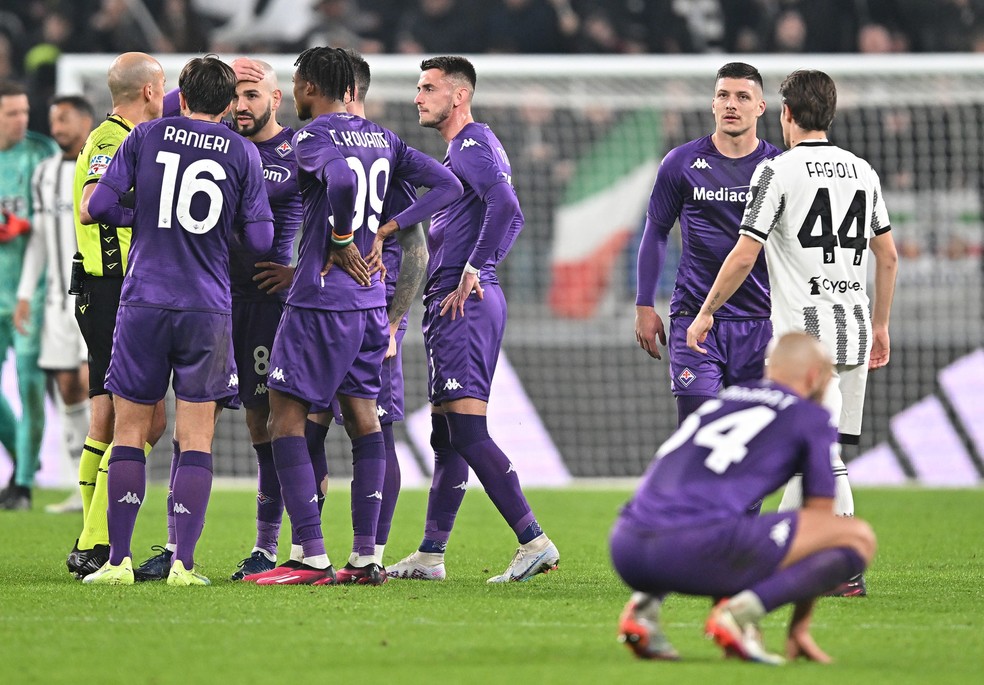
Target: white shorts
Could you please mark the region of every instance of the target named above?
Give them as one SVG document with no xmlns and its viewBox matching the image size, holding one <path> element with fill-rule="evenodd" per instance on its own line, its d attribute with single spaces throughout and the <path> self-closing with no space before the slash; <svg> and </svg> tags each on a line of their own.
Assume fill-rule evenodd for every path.
<svg viewBox="0 0 984 685">
<path fill-rule="evenodd" d="M 44 311 L 40 352 L 38 363 L 39 368 L 49 371 L 69 370 L 78 369 L 80 365 L 87 362 L 88 352 L 78 324 L 74 316 L 74 307 L 66 309 L 57 305 L 46 305 Z"/>
<path fill-rule="evenodd" d="M 868 371 L 867 364 L 860 365 L 835 365 L 832 377 L 823 399 L 823 405 L 830 411 L 843 443 L 857 444 L 861 431 L 864 400 Z"/>
</svg>

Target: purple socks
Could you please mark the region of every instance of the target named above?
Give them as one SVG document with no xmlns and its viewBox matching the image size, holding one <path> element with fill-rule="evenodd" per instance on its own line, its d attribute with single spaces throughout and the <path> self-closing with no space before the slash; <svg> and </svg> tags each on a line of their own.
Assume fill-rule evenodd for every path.
<svg viewBox="0 0 984 685">
<path fill-rule="evenodd" d="M 308 448 L 304 437 L 291 436 L 273 440 L 272 447 L 276 467 L 281 487 L 282 498 L 296 536 L 297 544 L 303 545 L 305 557 L 324 555 L 325 551 L 321 527 L 320 512 L 318 504 L 319 496 Z"/>
<path fill-rule="evenodd" d="M 256 520 L 257 535 L 255 547 L 275 556 L 277 552 L 278 542 L 284 508 L 281 493 L 280 483 L 274 462 L 271 442 L 253 445 L 257 457 L 258 473 Z"/>
<path fill-rule="evenodd" d="M 145 495 L 146 485 L 146 460 L 143 449 L 134 447 L 114 446 L 108 464 L 108 522 L 110 545 L 110 564 L 119 565 L 125 557 L 130 556 L 130 546 L 136 518 Z"/>
<path fill-rule="evenodd" d="M 401 474 L 400 467 L 396 453 L 393 429 L 393 423 L 381 424 L 386 458 L 385 473 L 382 494 L 383 494 L 376 531 L 376 545 L 383 545 L 387 543 L 395 510 L 401 487 Z"/>
<path fill-rule="evenodd" d="M 351 512 L 354 536 L 352 551 L 360 555 L 369 556 L 374 555 L 378 520 L 382 503 L 386 466 L 386 456 L 383 435 L 380 431 L 352 439 L 353 475 L 351 490 Z"/>
<path fill-rule="evenodd" d="M 431 488 L 429 492 L 424 537 L 419 548 L 420 552 L 437 553 L 444 552 L 458 511 L 466 492 L 469 471 L 468 464 L 452 447 L 448 421 L 443 414 L 431 413 L 432 424 L 431 443 L 435 456 L 435 465 Z"/>
<path fill-rule="evenodd" d="M 770 612 L 785 604 L 816 597 L 834 588 L 840 583 L 862 572 L 865 568 L 865 564 L 861 556 L 852 548 L 843 547 L 823 550 L 801 560 L 752 586 L 748 589 L 759 597 L 766 612 Z"/>
<path fill-rule="evenodd" d="M 174 558 L 181 561 L 187 570 L 194 567 L 194 551 L 202 531 L 212 483 L 212 457 L 210 453 L 197 451 L 186 451 L 181 453 L 175 475 L 172 494 L 175 523 L 176 547 Z"/>
</svg>

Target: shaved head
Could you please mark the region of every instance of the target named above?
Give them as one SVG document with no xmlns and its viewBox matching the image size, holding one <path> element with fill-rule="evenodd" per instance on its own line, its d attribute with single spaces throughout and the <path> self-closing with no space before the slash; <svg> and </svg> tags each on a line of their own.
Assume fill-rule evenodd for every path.
<svg viewBox="0 0 984 685">
<path fill-rule="evenodd" d="M 128 52 L 120 55 L 114 60 L 109 70 L 108 84 L 114 106 L 137 101 L 141 96 L 144 86 L 163 81 L 164 72 L 159 62 L 149 55 L 141 52 Z"/>
<path fill-rule="evenodd" d="M 767 360 L 767 378 L 792 388 L 803 396 L 817 401 L 821 400 L 832 373 L 832 361 L 828 352 L 818 340 L 807 334 L 798 332 L 784 334 L 776 343 Z"/>
</svg>

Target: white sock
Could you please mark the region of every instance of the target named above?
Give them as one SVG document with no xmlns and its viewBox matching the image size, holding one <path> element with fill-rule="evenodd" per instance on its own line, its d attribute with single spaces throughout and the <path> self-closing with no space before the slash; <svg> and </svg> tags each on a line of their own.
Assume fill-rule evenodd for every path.
<svg viewBox="0 0 984 685">
<path fill-rule="evenodd" d="M 63 405 L 63 433 L 68 453 L 76 460 L 80 457 L 89 428 L 90 418 L 90 401 L 86 399 L 81 402 L 70 405 Z"/>
<path fill-rule="evenodd" d="M 304 556 L 303 549 L 302 545 L 298 545 L 292 544 L 289 559 L 293 561 L 302 562 Z"/>
<path fill-rule="evenodd" d="M 838 516 L 847 517 L 854 517 L 854 500 L 852 490 L 848 478 L 848 471 L 841 457 L 840 445 L 837 444 L 835 455 L 832 459 L 832 465 L 835 481 L 834 513 Z"/>
<path fill-rule="evenodd" d="M 165 549 L 173 553 L 176 551 L 176 543 L 168 543 L 165 545 Z"/>
<path fill-rule="evenodd" d="M 749 623 L 756 624 L 765 616 L 765 610 L 760 599 L 756 594 L 749 590 L 745 590 L 735 595 L 727 602 L 726 607 L 734 617 L 738 624 L 743 627 Z"/>
<path fill-rule="evenodd" d="M 420 552 L 419 550 L 414 552 L 414 560 L 424 566 L 437 566 L 444 563 L 444 553 L 436 553 Z"/>
<path fill-rule="evenodd" d="M 382 561 L 384 553 L 385 545 L 376 544 L 374 550 L 374 555 L 377 559 L 376 563 L 382 566 Z"/>
<path fill-rule="evenodd" d="M 360 555 L 354 552 L 349 555 L 348 564 L 357 568 L 362 568 L 372 563 L 378 563 L 375 555 Z"/>
<path fill-rule="evenodd" d="M 275 563 L 278 557 L 274 554 L 271 555 L 268 551 L 257 547 L 254 547 L 251 553 L 259 552 L 263 554 L 265 558 L 266 558 L 270 561 Z"/>
<path fill-rule="evenodd" d="M 325 554 L 309 557 L 304 557 L 302 561 L 305 565 L 318 569 L 325 569 L 331 565 L 329 557 Z"/>
<path fill-rule="evenodd" d="M 793 511 L 802 508 L 802 475 L 796 474 L 788 481 L 778 508 L 778 512 Z"/>
</svg>

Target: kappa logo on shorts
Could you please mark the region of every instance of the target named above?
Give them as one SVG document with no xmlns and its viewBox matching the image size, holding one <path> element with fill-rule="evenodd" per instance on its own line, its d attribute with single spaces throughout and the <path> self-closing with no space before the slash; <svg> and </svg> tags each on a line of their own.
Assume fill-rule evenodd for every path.
<svg viewBox="0 0 984 685">
<path fill-rule="evenodd" d="M 230 377 L 227 386 L 229 388 L 238 388 L 239 384 L 238 375 L 234 373 L 230 375 Z"/>
<path fill-rule="evenodd" d="M 389 413 L 381 406 L 377 405 L 377 418 L 381 418 Z"/>
<path fill-rule="evenodd" d="M 455 378 L 451 378 L 446 381 L 443 389 L 446 391 L 452 391 L 460 389 L 463 387 Z"/>
<path fill-rule="evenodd" d="M 779 548 L 784 547 L 789 537 L 791 524 L 789 518 L 786 518 L 773 526 L 770 531 L 769 536 Z"/>
<path fill-rule="evenodd" d="M 256 387 L 254 392 L 254 396 L 267 394 L 268 389 L 265 383 L 258 383 Z"/>
<path fill-rule="evenodd" d="M 276 366 L 269 374 L 269 379 L 278 381 L 285 382 L 285 374 L 282 368 Z"/>
<path fill-rule="evenodd" d="M 698 376 L 688 368 L 685 367 L 682 371 L 678 374 L 677 379 L 683 387 L 688 387 Z"/>
</svg>

